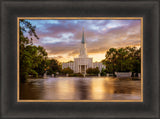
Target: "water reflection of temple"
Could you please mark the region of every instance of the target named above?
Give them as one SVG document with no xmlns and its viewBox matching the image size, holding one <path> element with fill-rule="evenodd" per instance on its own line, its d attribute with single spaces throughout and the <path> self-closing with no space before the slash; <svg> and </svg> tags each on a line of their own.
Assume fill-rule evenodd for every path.
<svg viewBox="0 0 160 119">
<path fill-rule="evenodd" d="M 87 78 L 63 77 L 58 77 L 58 78 L 38 79 L 28 79 L 27 82 L 23 83 L 20 84 L 20 99 L 27 100 L 33 100 L 31 99 L 38 100 L 115 100 L 140 99 L 141 97 L 141 83 L 138 79 L 138 81 L 128 80 L 122 81 L 124 80 L 117 80 L 117 78 L 111 77 L 97 77 Z"/>
</svg>

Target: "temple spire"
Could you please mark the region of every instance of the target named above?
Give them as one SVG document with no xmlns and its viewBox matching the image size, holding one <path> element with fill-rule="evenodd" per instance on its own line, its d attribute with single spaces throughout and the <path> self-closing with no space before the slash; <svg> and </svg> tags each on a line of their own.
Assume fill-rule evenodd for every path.
<svg viewBox="0 0 160 119">
<path fill-rule="evenodd" d="M 83 26 L 82 37 L 82 44 L 85 44 L 84 32 L 84 28 Z"/>
<path fill-rule="evenodd" d="M 87 54 L 87 50 L 84 36 L 84 29 L 83 27 L 82 36 L 82 40 L 81 44 L 80 53 L 79 57 L 81 58 L 85 58 L 88 57 Z"/>
</svg>

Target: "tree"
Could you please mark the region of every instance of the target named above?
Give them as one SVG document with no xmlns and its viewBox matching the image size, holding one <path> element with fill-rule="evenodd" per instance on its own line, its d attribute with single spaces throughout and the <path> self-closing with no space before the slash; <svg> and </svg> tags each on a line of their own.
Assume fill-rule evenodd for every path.
<svg viewBox="0 0 160 119">
<path fill-rule="evenodd" d="M 68 67 L 69 68 L 64 68 L 62 71 L 63 74 L 72 74 L 73 72 L 73 70 L 72 69 Z"/>
<path fill-rule="evenodd" d="M 55 72 L 61 72 L 62 68 L 61 70 L 61 65 L 56 59 L 52 59 L 47 61 L 49 62 L 47 72 L 48 75 L 55 74 L 57 73 Z"/>
<path fill-rule="evenodd" d="M 110 48 L 107 52 L 105 56 L 106 57 L 104 61 L 103 62 L 107 67 L 106 68 L 108 72 L 109 73 L 113 73 L 113 75 L 116 69 L 116 64 L 117 54 L 117 50 L 114 48 Z"/>
<path fill-rule="evenodd" d="M 105 56 L 107 57 L 103 60 L 103 62 L 106 66 L 106 72 L 111 73 L 112 71 L 113 75 L 115 71 L 120 72 L 130 72 L 128 71 L 135 72 L 140 72 L 141 55 L 140 48 L 139 49 L 135 47 L 128 47 L 124 48 L 118 48 L 120 49 L 111 48 L 107 51 Z"/>
<path fill-rule="evenodd" d="M 98 67 L 94 68 L 93 69 L 93 73 L 97 75 L 98 75 L 99 71 L 100 72 Z"/>
<path fill-rule="evenodd" d="M 19 25 L 20 23 L 19 28 L 19 38 L 20 38 L 19 42 L 20 46 L 28 45 L 29 44 L 33 44 L 33 37 L 32 37 L 33 35 L 36 39 L 40 39 L 39 38 L 36 33 L 35 31 L 36 27 L 37 26 L 32 26 L 30 22 L 23 19 L 20 19 L 19 22 L 20 22 Z M 30 38 L 26 36 L 24 36 L 24 33 L 28 33 L 30 37 Z"/>
<path fill-rule="evenodd" d="M 19 31 L 19 38 L 20 56 L 20 80 L 23 81 L 28 78 L 29 75 L 31 75 L 35 77 L 38 77 L 38 74 L 43 74 L 42 70 L 45 68 L 45 64 L 44 62 L 46 61 L 47 53 L 43 47 L 39 46 L 34 46 L 33 43 L 33 37 L 37 39 L 39 39 L 35 31 L 36 27 L 31 25 L 31 23 L 25 20 L 20 20 Z M 29 34 L 25 36 L 24 34 Z"/>
<path fill-rule="evenodd" d="M 101 76 L 106 76 L 106 69 L 102 68 L 101 72 Z"/>
<path fill-rule="evenodd" d="M 98 75 L 99 71 L 100 72 L 98 68 L 98 67 L 94 68 L 88 68 L 86 71 L 87 74 L 93 74 Z"/>
<path fill-rule="evenodd" d="M 48 68 L 49 63 L 47 59 L 48 58 L 46 58 L 42 60 L 37 67 L 34 68 L 34 69 L 38 74 L 39 76 L 43 76 L 46 71 Z"/>
<path fill-rule="evenodd" d="M 88 68 L 86 71 L 87 74 L 92 74 L 93 72 L 92 68 Z"/>
</svg>

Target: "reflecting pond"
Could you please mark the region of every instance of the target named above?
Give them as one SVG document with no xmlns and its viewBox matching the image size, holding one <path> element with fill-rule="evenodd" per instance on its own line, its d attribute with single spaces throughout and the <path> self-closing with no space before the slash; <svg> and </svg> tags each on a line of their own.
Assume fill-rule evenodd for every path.
<svg viewBox="0 0 160 119">
<path fill-rule="evenodd" d="M 20 83 L 20 100 L 140 100 L 141 98 L 141 80 L 132 80 L 132 78 L 125 78 L 105 77 L 88 77 L 84 78 L 76 77 L 55 77 L 57 78 L 50 77 L 52 78 L 42 79 L 29 79 L 24 83 Z"/>
</svg>

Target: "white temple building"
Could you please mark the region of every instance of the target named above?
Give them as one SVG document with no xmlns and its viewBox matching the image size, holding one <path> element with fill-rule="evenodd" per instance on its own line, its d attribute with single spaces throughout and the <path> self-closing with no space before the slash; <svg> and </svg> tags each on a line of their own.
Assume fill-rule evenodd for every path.
<svg viewBox="0 0 160 119">
<path fill-rule="evenodd" d="M 86 70 L 89 68 L 94 68 L 98 67 L 101 73 L 102 68 L 106 68 L 105 67 L 101 62 L 97 62 L 93 63 L 93 58 L 88 57 L 87 53 L 86 42 L 84 35 L 84 30 L 83 28 L 82 39 L 80 49 L 80 54 L 78 58 L 74 58 L 74 61 L 72 62 L 62 63 L 62 69 L 70 67 L 68 68 L 71 68 L 74 72 L 75 73 L 79 73 L 86 74 Z"/>
</svg>

